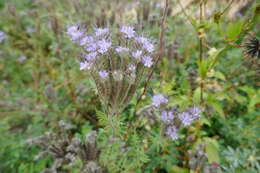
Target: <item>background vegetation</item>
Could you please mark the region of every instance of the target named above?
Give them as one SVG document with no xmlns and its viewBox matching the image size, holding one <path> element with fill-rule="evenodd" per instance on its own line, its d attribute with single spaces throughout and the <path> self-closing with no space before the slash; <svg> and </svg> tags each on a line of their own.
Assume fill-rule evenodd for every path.
<svg viewBox="0 0 260 173">
<path fill-rule="evenodd" d="M 144 134 L 139 134 L 140 140 L 144 143 L 148 140 L 154 141 L 152 146 L 146 152 L 149 161 L 136 172 L 170 172 L 185 173 L 190 171 L 199 172 L 199 170 L 192 170 L 190 163 L 191 157 L 188 150 L 195 150 L 199 144 L 206 143 L 207 164 L 219 166 L 224 173 L 256 173 L 260 171 L 260 118 L 259 57 L 245 57 L 241 45 L 249 32 L 255 32 L 259 39 L 259 4 L 255 1 L 245 6 L 246 10 L 238 9 L 236 15 L 228 16 L 228 10 L 234 6 L 226 3 L 208 6 L 201 20 L 199 12 L 200 3 L 195 2 L 181 10 L 178 1 L 171 0 L 169 6 L 169 13 L 166 19 L 166 24 L 164 54 L 157 67 L 146 94 L 137 107 L 135 105 L 138 97 L 144 88 L 140 88 L 122 115 L 128 122 L 133 122 L 140 128 L 146 129 L 153 133 L 153 125 L 147 123 L 147 118 L 137 118 L 133 113 L 151 102 L 151 96 L 155 93 L 162 93 L 169 96 L 171 105 L 183 107 L 194 104 L 201 105 L 205 111 L 202 118 L 191 127 L 183 131 L 179 141 L 168 141 L 162 149 L 158 150 L 155 138 L 150 139 Z M 42 135 L 47 131 L 53 131 L 57 130 L 59 120 L 65 120 L 76 125 L 77 129 L 73 133 L 77 135 L 84 135 L 92 129 L 98 129 L 102 127 L 97 118 L 98 111 L 103 111 L 94 84 L 79 68 L 77 60 L 78 50 L 69 40 L 65 33 L 67 25 L 75 23 L 82 23 L 88 27 L 99 26 L 106 26 L 115 27 L 119 24 L 135 25 L 140 30 L 158 40 L 160 29 L 159 21 L 165 3 L 144 0 L 139 2 L 129 1 L 54 0 L 50 1 L 38 0 L 0 0 L 0 30 L 6 32 L 7 38 L 0 43 L 0 169 L 1 173 L 37 173 L 52 164 L 52 159 L 48 158 L 39 160 L 33 159 L 41 149 L 34 146 L 28 146 L 26 139 Z M 202 61 L 199 61 L 201 45 L 203 48 Z M 131 133 L 131 129 L 126 129 L 126 134 Z"/>
</svg>

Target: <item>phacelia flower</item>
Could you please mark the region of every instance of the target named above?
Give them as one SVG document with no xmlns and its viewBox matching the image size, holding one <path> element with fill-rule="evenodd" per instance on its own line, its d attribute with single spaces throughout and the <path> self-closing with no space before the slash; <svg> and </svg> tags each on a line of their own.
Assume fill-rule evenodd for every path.
<svg viewBox="0 0 260 173">
<path fill-rule="evenodd" d="M 195 107 L 190 108 L 186 111 L 183 112 L 178 115 L 179 118 L 184 126 L 189 126 L 192 122 L 193 121 L 199 119 L 200 117 L 201 110 L 197 107 L 193 106 Z"/>
<path fill-rule="evenodd" d="M 107 78 L 109 74 L 108 73 L 107 71 L 103 70 L 99 72 L 99 76 L 104 79 L 105 78 Z"/>
<path fill-rule="evenodd" d="M 175 126 L 168 126 L 165 133 L 167 134 L 165 135 L 167 135 L 173 140 L 177 140 L 178 139 L 178 135 L 177 130 Z"/>
<path fill-rule="evenodd" d="M 163 112 L 162 110 L 161 116 L 161 120 L 165 122 L 169 122 L 173 120 L 174 118 L 174 113 L 171 111 L 164 110 Z"/>
<path fill-rule="evenodd" d="M 139 59 L 141 57 L 142 53 L 142 51 L 140 50 L 136 50 L 136 51 L 132 53 L 132 56 L 137 59 Z"/>
<path fill-rule="evenodd" d="M 129 49 L 124 47 L 118 46 L 120 47 L 118 47 L 114 50 L 118 53 L 122 52 L 126 52 L 130 50 Z"/>
<path fill-rule="evenodd" d="M 150 53 L 154 51 L 154 46 L 147 38 L 143 37 L 136 37 L 135 39 L 138 43 L 142 45 L 145 50 Z"/>
<path fill-rule="evenodd" d="M 146 50 L 147 51 L 150 53 L 154 51 L 154 45 L 153 44 L 149 42 L 145 42 L 145 44 L 143 44 L 143 46 Z"/>
<path fill-rule="evenodd" d="M 90 63 L 89 63 L 85 61 L 84 62 L 80 62 L 80 70 L 90 69 L 91 67 Z"/>
<path fill-rule="evenodd" d="M 135 36 L 135 32 L 133 27 L 129 26 L 123 26 L 120 28 L 120 32 L 122 32 L 126 38 L 133 38 Z"/>
<path fill-rule="evenodd" d="M 109 29 L 107 28 L 95 28 L 95 34 L 96 36 L 100 36 L 104 35 L 109 32 Z"/>
<path fill-rule="evenodd" d="M 79 40 L 79 45 L 81 46 L 85 46 L 87 44 L 92 44 L 94 42 L 94 38 L 90 36 L 84 36 L 83 38 Z"/>
<path fill-rule="evenodd" d="M 7 35 L 4 33 L 6 32 L 0 31 L 0 43 L 6 39 L 7 39 Z"/>
<path fill-rule="evenodd" d="M 164 104 L 168 103 L 168 99 L 161 94 L 157 94 L 159 95 L 154 95 L 152 99 L 152 104 L 157 107 L 159 107 L 163 102 Z"/>
<path fill-rule="evenodd" d="M 85 48 L 85 50 L 89 52 L 93 52 L 97 51 L 98 47 L 97 43 L 93 42 L 94 43 L 88 44 Z"/>
<path fill-rule="evenodd" d="M 98 52 L 102 54 L 106 53 L 108 50 L 112 45 L 112 43 L 110 41 L 103 39 L 97 42 L 98 48 Z"/>
<path fill-rule="evenodd" d="M 153 63 L 152 58 L 150 56 L 146 56 L 142 58 L 142 63 L 145 65 L 143 66 L 150 67 L 154 64 Z"/>
<path fill-rule="evenodd" d="M 77 40 L 84 35 L 84 32 L 80 30 L 78 26 L 69 26 L 67 29 L 67 33 L 71 38 L 71 40 L 76 41 Z"/>
<path fill-rule="evenodd" d="M 92 52 L 90 53 L 85 55 L 84 57 L 88 62 L 92 62 L 96 60 L 97 56 L 97 52 Z"/>
<path fill-rule="evenodd" d="M 200 108 L 195 106 L 194 106 L 190 108 L 189 107 L 188 112 L 189 112 L 193 115 L 194 119 L 198 119 L 200 117 L 200 113 L 202 112 Z"/>
</svg>

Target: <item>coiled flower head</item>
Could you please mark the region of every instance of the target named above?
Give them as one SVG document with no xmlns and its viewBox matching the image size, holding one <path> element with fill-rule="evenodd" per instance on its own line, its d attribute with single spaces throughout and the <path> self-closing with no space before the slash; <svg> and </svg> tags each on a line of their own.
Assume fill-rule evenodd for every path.
<svg viewBox="0 0 260 173">
<path fill-rule="evenodd" d="M 128 104 L 143 78 L 145 77 L 148 70 L 152 66 L 154 62 L 152 54 L 155 47 L 149 39 L 142 36 L 138 36 L 133 27 L 129 26 L 123 26 L 113 33 L 107 28 L 94 28 L 94 32 L 87 32 L 77 25 L 75 26 L 69 26 L 67 32 L 72 41 L 77 44 L 82 48 L 82 52 L 80 66 L 80 70 L 86 71 L 92 78 L 95 82 L 101 100 L 106 106 L 111 114 L 117 114 Z"/>
</svg>

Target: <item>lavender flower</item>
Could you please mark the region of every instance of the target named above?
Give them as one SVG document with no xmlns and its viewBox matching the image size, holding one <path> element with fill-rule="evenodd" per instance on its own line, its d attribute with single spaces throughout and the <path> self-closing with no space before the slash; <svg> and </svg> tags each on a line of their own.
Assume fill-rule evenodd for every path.
<svg viewBox="0 0 260 173">
<path fill-rule="evenodd" d="M 112 45 L 112 43 L 111 42 L 104 39 L 101 40 L 97 42 L 98 48 L 99 46 L 98 52 L 102 54 L 106 53 L 108 50 Z"/>
<path fill-rule="evenodd" d="M 7 35 L 5 34 L 6 33 L 0 30 L 0 43 L 4 41 L 6 38 L 7 40 Z"/>
<path fill-rule="evenodd" d="M 91 67 L 90 63 L 89 63 L 85 61 L 84 62 L 80 62 L 80 70 L 88 69 L 92 68 Z"/>
<path fill-rule="evenodd" d="M 102 36 L 109 32 L 109 29 L 107 28 L 96 28 L 95 31 L 95 35 L 98 36 Z"/>
<path fill-rule="evenodd" d="M 154 51 L 154 46 L 147 38 L 143 37 L 136 37 L 135 39 L 138 43 L 142 45 L 145 50 L 150 53 Z"/>
<path fill-rule="evenodd" d="M 200 117 L 200 113 L 202 112 L 200 108 L 195 106 L 192 107 L 187 110 L 193 115 L 194 119 L 198 119 Z"/>
<path fill-rule="evenodd" d="M 140 50 L 138 50 L 134 52 L 133 51 L 132 55 L 134 58 L 139 59 L 141 57 L 142 53 L 142 51 Z"/>
<path fill-rule="evenodd" d="M 144 48 L 150 53 L 154 51 L 154 45 L 153 44 L 149 42 L 145 42 L 143 45 Z"/>
<path fill-rule="evenodd" d="M 152 102 L 152 104 L 157 107 L 159 107 L 162 103 L 166 104 L 164 103 L 168 103 L 168 99 L 161 94 L 157 94 L 159 95 L 154 95 L 152 99 L 153 104 Z"/>
<path fill-rule="evenodd" d="M 78 26 L 69 26 L 67 29 L 67 33 L 71 38 L 72 41 L 76 41 L 77 40 L 84 35 L 84 32 L 80 30 Z"/>
<path fill-rule="evenodd" d="M 177 130 L 175 126 L 168 126 L 165 133 L 167 134 L 165 135 L 167 135 L 173 140 L 177 140 L 178 139 L 178 135 Z"/>
<path fill-rule="evenodd" d="M 93 43 L 88 44 L 85 48 L 86 51 L 91 52 L 97 51 L 98 47 L 97 43 L 93 42 Z"/>
<path fill-rule="evenodd" d="M 172 121 L 174 118 L 174 113 L 171 111 L 164 110 L 163 112 L 162 110 L 161 116 L 161 120 L 167 123 Z"/>
<path fill-rule="evenodd" d="M 108 73 L 107 71 L 103 70 L 99 72 L 99 76 L 103 79 L 107 78 L 109 74 Z"/>
<path fill-rule="evenodd" d="M 133 38 L 135 36 L 135 32 L 133 27 L 129 26 L 123 26 L 120 28 L 120 32 L 122 32 L 126 38 Z"/>
<path fill-rule="evenodd" d="M 114 50 L 118 53 L 122 52 L 126 52 L 130 50 L 129 49 L 124 47 L 118 46 L 120 47 L 118 47 Z"/>
<path fill-rule="evenodd" d="M 154 64 L 153 63 L 152 58 L 150 56 L 146 56 L 142 58 L 142 63 L 145 65 L 143 66 L 150 67 Z"/>
<path fill-rule="evenodd" d="M 178 115 L 179 119 L 181 120 L 183 125 L 185 126 L 189 126 L 192 122 L 193 121 L 199 118 L 200 117 L 199 113 L 200 115 L 201 111 L 198 107 L 193 106 L 195 107 L 190 108 L 186 111 L 183 112 Z"/>
<path fill-rule="evenodd" d="M 84 57 L 88 62 L 92 62 L 96 60 L 97 56 L 97 52 L 92 52 L 90 53 L 85 55 Z"/>
<path fill-rule="evenodd" d="M 94 38 L 90 36 L 87 36 L 83 37 L 83 38 L 79 40 L 79 45 L 82 46 L 87 45 L 85 44 L 90 44 L 94 42 Z"/>
</svg>

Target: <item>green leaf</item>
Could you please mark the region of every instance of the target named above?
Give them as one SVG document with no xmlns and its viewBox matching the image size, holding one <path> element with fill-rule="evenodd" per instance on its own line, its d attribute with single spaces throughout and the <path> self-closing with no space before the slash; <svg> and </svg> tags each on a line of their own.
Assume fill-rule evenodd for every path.
<svg viewBox="0 0 260 173">
<path fill-rule="evenodd" d="M 238 37 L 242 30 L 243 26 L 243 24 L 244 24 L 242 20 L 239 21 L 234 23 L 229 23 L 226 31 L 228 39 L 230 40 L 228 41 L 234 41 L 238 39 Z"/>
<path fill-rule="evenodd" d="M 209 162 L 211 163 L 215 162 L 220 163 L 219 153 L 218 152 L 218 148 L 212 143 L 210 143 L 206 145 L 206 151 Z"/>
</svg>

